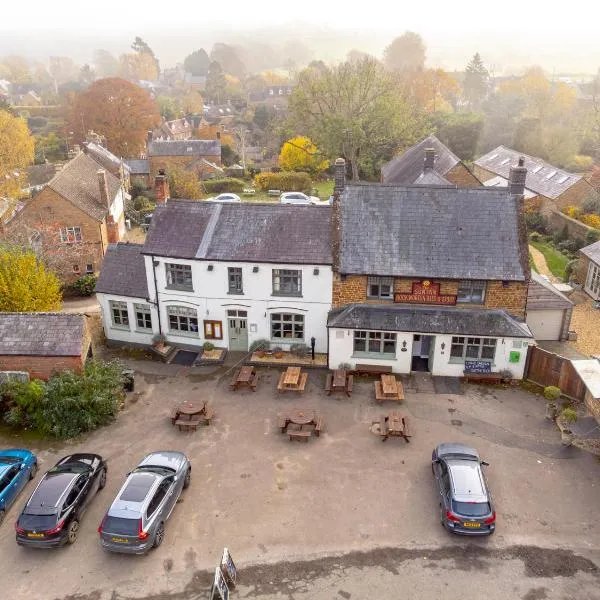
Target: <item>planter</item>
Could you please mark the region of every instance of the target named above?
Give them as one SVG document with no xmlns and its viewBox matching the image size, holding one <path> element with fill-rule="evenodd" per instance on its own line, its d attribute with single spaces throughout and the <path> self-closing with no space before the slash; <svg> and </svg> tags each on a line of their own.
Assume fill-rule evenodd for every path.
<svg viewBox="0 0 600 600">
<path fill-rule="evenodd" d="M 553 403 L 547 403 L 546 406 L 546 411 L 545 415 L 546 419 L 553 421 L 555 420 L 557 413 L 557 405 Z"/>
<path fill-rule="evenodd" d="M 572 445 L 572 444 L 574 437 L 573 433 L 569 430 L 564 428 L 561 432 L 562 443 L 564 446 L 568 446 Z"/>
<path fill-rule="evenodd" d="M 274 358 L 280 359 L 284 357 L 284 353 L 282 352 L 277 352 L 273 354 Z"/>
</svg>

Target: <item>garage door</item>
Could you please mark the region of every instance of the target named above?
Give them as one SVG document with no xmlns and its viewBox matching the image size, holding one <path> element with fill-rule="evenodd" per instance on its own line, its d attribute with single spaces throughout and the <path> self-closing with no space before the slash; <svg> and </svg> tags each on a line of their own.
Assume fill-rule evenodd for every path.
<svg viewBox="0 0 600 600">
<path fill-rule="evenodd" d="M 535 339 L 540 341 L 547 340 L 559 340 L 560 336 L 563 316 L 563 310 L 532 310 L 527 313 L 526 322 L 532 332 Z"/>
</svg>

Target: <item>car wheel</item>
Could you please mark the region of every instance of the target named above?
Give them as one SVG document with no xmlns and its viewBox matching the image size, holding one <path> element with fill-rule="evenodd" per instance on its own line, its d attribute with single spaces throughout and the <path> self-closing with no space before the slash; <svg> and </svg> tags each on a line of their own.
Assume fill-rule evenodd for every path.
<svg viewBox="0 0 600 600">
<path fill-rule="evenodd" d="M 157 529 L 154 540 L 153 545 L 154 549 L 155 548 L 159 547 L 162 543 L 164 538 L 164 524 L 160 523 Z"/>
<path fill-rule="evenodd" d="M 79 528 L 79 523 L 77 519 L 73 519 L 68 527 L 67 534 L 67 544 L 73 544 L 77 540 Z"/>
<path fill-rule="evenodd" d="M 439 505 L 439 513 L 440 523 L 444 529 L 446 529 L 445 518 L 445 512 L 441 503 Z"/>
<path fill-rule="evenodd" d="M 184 489 L 188 488 L 190 484 L 191 478 L 191 468 L 188 468 L 184 481 L 183 486 Z"/>
<path fill-rule="evenodd" d="M 5 517 L 5 512 L 4 510 L 0 510 L 0 525 L 1 525 Z"/>
<path fill-rule="evenodd" d="M 105 468 L 103 468 L 101 473 L 99 476 L 99 484 L 98 489 L 100 490 L 104 488 L 106 484 L 107 472 Z"/>
<path fill-rule="evenodd" d="M 30 470 L 30 474 L 29 476 L 30 480 L 34 479 L 35 475 L 36 477 L 38 467 L 37 463 L 34 463 L 31 468 Z"/>
</svg>

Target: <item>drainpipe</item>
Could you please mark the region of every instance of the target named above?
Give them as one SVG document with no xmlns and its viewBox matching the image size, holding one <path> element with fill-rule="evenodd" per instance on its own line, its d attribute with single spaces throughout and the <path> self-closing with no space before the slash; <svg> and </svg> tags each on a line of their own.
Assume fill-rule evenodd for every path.
<svg viewBox="0 0 600 600">
<path fill-rule="evenodd" d="M 155 302 L 153 303 L 157 309 L 158 324 L 159 330 L 159 334 L 162 334 L 162 327 L 160 313 L 159 297 L 158 295 L 157 280 L 155 268 L 156 267 L 154 257 L 155 259 L 155 255 L 150 255 L 152 262 L 153 277 L 155 290 Z"/>
</svg>

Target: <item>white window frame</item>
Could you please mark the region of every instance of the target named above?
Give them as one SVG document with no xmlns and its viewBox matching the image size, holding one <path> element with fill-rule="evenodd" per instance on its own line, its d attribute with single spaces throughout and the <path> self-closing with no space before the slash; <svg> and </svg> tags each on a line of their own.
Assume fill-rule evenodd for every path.
<svg viewBox="0 0 600 600">
<path fill-rule="evenodd" d="M 126 301 L 110 300 L 109 305 L 110 310 L 112 327 L 114 328 L 130 330 L 129 316 L 128 311 L 128 305 Z"/>
<path fill-rule="evenodd" d="M 134 303 L 134 307 L 136 330 L 144 332 L 152 332 L 153 328 L 152 321 L 152 315 L 151 306 L 148 304 L 142 304 Z M 141 320 L 145 325 L 139 325 Z"/>
<path fill-rule="evenodd" d="M 394 278 L 392 277 L 369 276 L 367 283 L 367 298 L 372 299 L 393 300 L 394 290 Z M 377 286 L 377 294 L 372 293 L 372 287 Z M 387 287 L 387 293 L 382 290 Z"/>
<path fill-rule="evenodd" d="M 300 297 L 302 296 L 302 270 L 296 269 L 272 269 L 272 294 L 277 296 Z M 292 290 L 293 286 L 297 289 Z"/>
<path fill-rule="evenodd" d="M 228 267 L 228 293 L 230 294 L 243 295 L 243 271 L 241 267 Z"/>
<path fill-rule="evenodd" d="M 376 358 L 395 358 L 397 347 L 397 334 L 394 332 L 355 330 L 353 336 L 353 356 L 366 356 Z M 364 342 L 364 349 L 356 349 L 357 342 Z M 393 346 L 393 351 L 389 350 L 390 345 Z M 388 348 L 386 352 L 386 344 Z"/>
<path fill-rule="evenodd" d="M 306 318 L 303 314 L 281 312 L 271 313 L 270 324 L 271 341 L 281 343 L 299 343 L 304 341 L 305 337 Z"/>
<path fill-rule="evenodd" d="M 600 266 L 593 262 L 590 262 L 588 270 L 587 287 L 590 292 L 598 299 L 600 296 Z"/>
<path fill-rule="evenodd" d="M 193 291 L 193 277 L 191 264 L 189 265 L 178 263 L 165 263 L 165 275 L 167 288 L 186 291 Z"/>
<path fill-rule="evenodd" d="M 486 281 L 482 280 L 461 280 L 459 282 L 457 294 L 457 303 L 483 304 L 485 300 L 486 290 Z M 462 289 L 462 295 L 461 292 L 461 287 Z"/>
<path fill-rule="evenodd" d="M 454 362 L 463 362 L 466 360 L 479 360 L 488 361 L 494 364 L 497 347 L 497 338 L 466 336 L 453 336 L 451 344 L 450 360 Z"/>
<path fill-rule="evenodd" d="M 183 306 L 172 305 L 166 307 L 168 325 L 169 331 L 177 335 L 183 335 L 195 337 L 199 337 L 199 323 L 197 309 Z M 172 318 L 176 319 L 177 327 L 172 326 L 173 323 Z M 186 328 L 181 328 L 184 324 Z"/>
<path fill-rule="evenodd" d="M 60 238 L 62 243 L 77 243 L 82 241 L 82 235 L 80 226 L 73 226 L 69 227 L 60 228 Z"/>
</svg>

